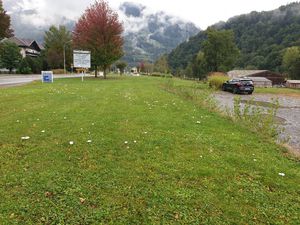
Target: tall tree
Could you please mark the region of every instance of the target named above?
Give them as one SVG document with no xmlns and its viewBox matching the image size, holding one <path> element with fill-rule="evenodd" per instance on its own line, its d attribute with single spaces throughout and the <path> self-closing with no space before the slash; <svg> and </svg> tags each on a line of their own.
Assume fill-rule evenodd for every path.
<svg viewBox="0 0 300 225">
<path fill-rule="evenodd" d="M 7 14 L 3 7 L 3 5 L 2 0 L 0 0 L 0 40 L 3 40 L 1 39 L 13 36 L 13 31 L 10 27 L 10 16 L 8 15 Z"/>
<path fill-rule="evenodd" d="M 22 59 L 22 55 L 21 55 L 19 47 L 15 44 L 9 41 L 6 41 L 0 45 L 0 56 L 1 66 L 9 70 L 11 74 L 12 70 L 17 68 Z"/>
<path fill-rule="evenodd" d="M 154 71 L 157 72 L 164 73 L 166 74 L 170 72 L 169 66 L 168 63 L 167 55 L 162 55 L 154 64 Z"/>
<path fill-rule="evenodd" d="M 219 31 L 214 29 L 209 28 L 206 32 L 207 34 L 207 40 L 203 44 L 203 50 L 204 56 L 206 63 L 208 72 L 213 72 L 217 71 L 222 72 L 226 72 L 233 68 L 238 56 L 239 51 L 234 41 L 234 34 L 232 30 L 223 30 Z"/>
<path fill-rule="evenodd" d="M 207 66 L 204 53 L 200 51 L 197 55 L 188 65 L 185 71 L 186 75 L 190 77 L 196 77 L 202 79 L 206 77 L 207 70 Z"/>
<path fill-rule="evenodd" d="M 288 74 L 291 79 L 300 79 L 300 48 L 298 47 L 291 47 L 287 49 L 286 50 L 283 57 L 283 66 L 285 70 Z"/>
<path fill-rule="evenodd" d="M 118 18 L 118 14 L 109 7 L 108 3 L 102 0 L 94 2 L 96 3 L 89 8 L 88 8 L 76 24 L 73 37 L 74 45 L 79 48 L 86 50 L 90 50 L 92 54 L 92 62 L 96 69 L 95 77 L 97 77 L 98 66 L 104 71 L 104 77 L 106 80 L 106 71 L 112 63 L 118 60 L 123 54 L 123 40 L 122 36 L 123 28 L 122 23 L 120 23 Z"/>
<path fill-rule="evenodd" d="M 127 66 L 127 63 L 123 61 L 120 61 L 116 63 L 116 66 L 120 71 L 121 76 L 123 73 L 124 75 L 124 71 Z"/>
<path fill-rule="evenodd" d="M 47 60 L 51 69 L 60 69 L 64 67 L 64 54 L 65 52 L 66 64 L 69 68 L 70 67 L 72 59 L 72 51 L 71 45 L 72 37 L 71 32 L 67 30 L 68 29 L 64 26 L 58 26 L 60 27 L 51 26 L 48 31 L 45 32 L 44 40 L 45 42 L 45 52 Z"/>
</svg>

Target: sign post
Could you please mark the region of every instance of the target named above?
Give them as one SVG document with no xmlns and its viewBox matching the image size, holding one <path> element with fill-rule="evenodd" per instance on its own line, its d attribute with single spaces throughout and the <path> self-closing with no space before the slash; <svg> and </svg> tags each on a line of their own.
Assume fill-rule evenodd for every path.
<svg viewBox="0 0 300 225">
<path fill-rule="evenodd" d="M 82 68 L 87 69 L 91 68 L 91 52 L 89 51 L 74 50 L 73 53 L 73 63 L 75 68 Z M 85 74 L 85 72 L 82 72 L 82 81 L 83 83 L 83 78 Z"/>
<path fill-rule="evenodd" d="M 52 83 L 54 82 L 53 73 L 52 71 L 42 71 L 42 83 Z"/>
</svg>

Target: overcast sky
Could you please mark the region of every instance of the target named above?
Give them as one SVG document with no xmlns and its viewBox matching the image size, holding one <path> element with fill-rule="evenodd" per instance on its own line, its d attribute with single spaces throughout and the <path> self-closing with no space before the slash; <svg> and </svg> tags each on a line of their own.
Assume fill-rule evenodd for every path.
<svg viewBox="0 0 300 225">
<path fill-rule="evenodd" d="M 169 14 L 180 17 L 185 20 L 193 22 L 202 29 L 204 29 L 208 26 L 220 21 L 225 21 L 231 17 L 253 11 L 265 11 L 274 9 L 286 4 L 295 1 L 285 0 L 228 0 L 224 1 L 220 0 L 130 0 L 130 2 L 136 2 L 147 6 L 154 11 L 162 10 Z M 64 16 L 70 19 L 76 19 L 83 13 L 85 8 L 95 1 L 93 0 L 4 0 L 4 5 L 7 9 L 16 11 L 20 9 L 25 10 L 35 10 L 37 14 L 27 17 L 26 19 L 37 25 L 43 25 L 46 23 L 54 23 L 56 16 Z M 119 0 L 108 0 L 111 7 L 117 9 L 120 4 L 125 1 Z"/>
</svg>

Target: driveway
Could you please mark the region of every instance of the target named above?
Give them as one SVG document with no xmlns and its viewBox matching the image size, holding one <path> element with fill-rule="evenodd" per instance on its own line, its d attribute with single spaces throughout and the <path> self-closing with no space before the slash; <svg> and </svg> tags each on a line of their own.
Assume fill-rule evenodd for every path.
<svg viewBox="0 0 300 225">
<path fill-rule="evenodd" d="M 284 127 L 284 132 L 279 138 L 280 140 L 289 139 L 288 144 L 295 150 L 297 154 L 300 154 L 300 97 L 294 97 L 281 95 L 263 94 L 254 94 L 252 95 L 237 95 L 241 97 L 241 100 L 248 100 L 252 99 L 259 102 L 263 105 L 274 102 L 274 99 L 278 99 L 280 105 L 277 114 L 277 116 L 280 122 L 280 126 Z M 233 109 L 234 97 L 237 96 L 227 92 L 219 92 L 213 95 L 217 101 L 219 105 L 223 110 L 227 108 L 231 110 Z"/>
<path fill-rule="evenodd" d="M 28 83 L 38 80 L 41 80 L 41 75 L 0 75 L 0 87 L 5 87 L 22 85 Z M 70 78 L 81 77 L 81 75 L 75 74 L 73 75 L 54 75 L 54 79 L 61 78 Z"/>
</svg>

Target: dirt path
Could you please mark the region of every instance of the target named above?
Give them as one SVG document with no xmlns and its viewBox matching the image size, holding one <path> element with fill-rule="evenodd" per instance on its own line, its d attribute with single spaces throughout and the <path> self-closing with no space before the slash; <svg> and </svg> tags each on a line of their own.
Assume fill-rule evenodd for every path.
<svg viewBox="0 0 300 225">
<path fill-rule="evenodd" d="M 295 150 L 297 154 L 300 154 L 300 97 L 287 96 L 283 95 L 263 94 L 254 94 L 252 95 L 239 95 L 242 100 L 248 100 L 252 99 L 260 103 L 264 107 L 266 107 L 274 101 L 274 99 L 278 99 L 280 106 L 277 113 L 277 117 L 279 118 L 281 126 L 284 128 L 284 132 L 278 139 L 289 139 L 288 144 Z M 225 109 L 227 108 L 231 110 L 233 109 L 234 99 L 236 95 L 226 92 L 219 92 L 213 95 L 221 108 Z"/>
</svg>

